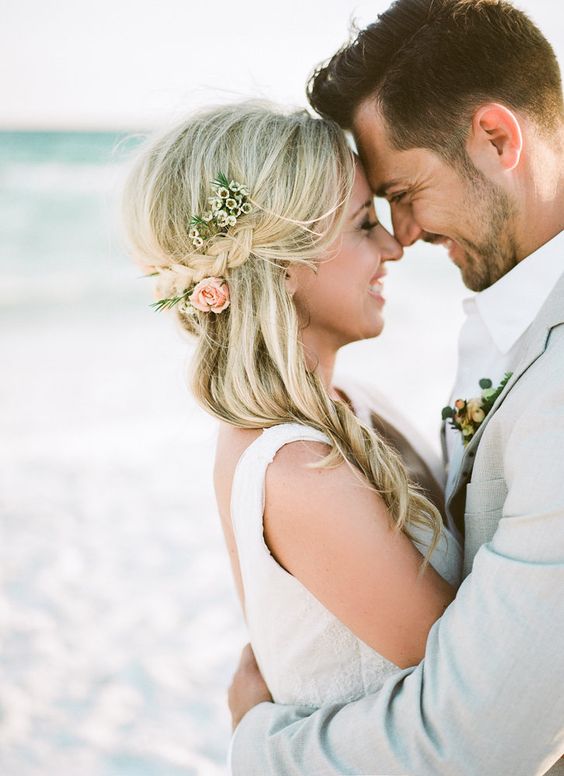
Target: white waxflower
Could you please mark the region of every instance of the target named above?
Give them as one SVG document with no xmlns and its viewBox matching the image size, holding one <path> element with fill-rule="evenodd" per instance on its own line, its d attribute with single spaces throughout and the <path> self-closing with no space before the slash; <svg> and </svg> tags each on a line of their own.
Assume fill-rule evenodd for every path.
<svg viewBox="0 0 564 776">
<path fill-rule="evenodd" d="M 227 213 L 223 210 L 219 210 L 215 215 L 216 220 L 218 225 L 220 226 L 224 226 L 227 222 Z"/>
<path fill-rule="evenodd" d="M 192 227 L 189 231 L 189 237 L 192 239 L 196 238 L 200 236 L 199 233 L 198 229 L 194 227 Z"/>
<path fill-rule="evenodd" d="M 241 205 L 241 210 L 243 214 L 249 214 L 252 210 L 250 203 L 246 203 L 246 202 Z"/>
<path fill-rule="evenodd" d="M 249 194 L 249 192 L 247 188 L 243 186 L 241 186 L 240 190 L 240 194 L 243 196 L 248 196 Z"/>
<path fill-rule="evenodd" d="M 185 315 L 192 314 L 193 310 L 191 303 L 187 294 L 177 303 L 177 308 L 180 313 Z"/>
<path fill-rule="evenodd" d="M 235 226 L 237 222 L 237 218 L 235 216 L 231 215 L 230 215 L 228 216 L 227 217 L 227 222 L 229 226 Z"/>
<path fill-rule="evenodd" d="M 221 186 L 216 189 L 216 191 L 218 196 L 223 199 L 227 199 L 230 195 L 230 194 L 229 190 L 225 187 Z"/>
<path fill-rule="evenodd" d="M 194 246 L 194 247 L 199 248 L 203 246 L 204 242 L 202 238 L 198 236 L 193 239 L 192 242 Z"/>
<path fill-rule="evenodd" d="M 237 183 L 238 182 L 232 180 L 229 184 L 229 189 L 230 187 L 231 192 L 236 192 L 240 191 L 241 187 L 241 184 Z"/>
<path fill-rule="evenodd" d="M 232 210 L 237 207 L 237 202 L 236 200 L 232 198 L 228 198 L 225 203 L 226 207 L 230 210 Z"/>
<path fill-rule="evenodd" d="M 216 197 L 210 197 L 209 199 L 210 205 L 211 203 L 212 212 L 214 212 L 218 210 L 222 207 L 222 201 L 220 198 Z"/>
<path fill-rule="evenodd" d="M 236 218 L 240 216 L 242 211 L 241 210 L 239 207 L 236 207 L 236 208 L 232 210 L 231 215 L 235 216 Z"/>
<path fill-rule="evenodd" d="M 202 216 L 202 220 L 205 222 L 210 222 L 213 218 L 213 213 L 206 211 Z"/>
</svg>

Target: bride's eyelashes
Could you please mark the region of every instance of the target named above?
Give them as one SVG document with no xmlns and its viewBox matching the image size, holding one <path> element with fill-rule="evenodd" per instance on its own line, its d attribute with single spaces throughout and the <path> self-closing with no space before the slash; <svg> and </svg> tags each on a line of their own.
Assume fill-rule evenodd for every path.
<svg viewBox="0 0 564 776">
<path fill-rule="evenodd" d="M 377 220 L 371 221 L 367 219 L 367 220 L 363 221 L 361 225 L 356 228 L 360 231 L 365 231 L 369 232 L 377 226 L 379 225 L 379 221 Z"/>
</svg>

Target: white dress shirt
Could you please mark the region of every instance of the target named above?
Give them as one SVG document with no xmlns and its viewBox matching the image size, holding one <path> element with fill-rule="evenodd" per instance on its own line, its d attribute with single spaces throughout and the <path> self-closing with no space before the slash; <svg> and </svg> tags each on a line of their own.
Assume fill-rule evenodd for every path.
<svg viewBox="0 0 564 776">
<path fill-rule="evenodd" d="M 546 300 L 564 271 L 564 230 L 521 262 L 512 270 L 487 289 L 463 301 L 466 318 L 459 335 L 457 374 L 450 402 L 451 407 L 456 399 L 468 399 L 480 396 L 479 380 L 488 377 L 496 388 L 506 373 L 512 371 L 516 365 L 523 336 L 540 311 Z M 448 496 L 454 483 L 462 458 L 464 449 L 461 434 L 447 423 L 446 430 L 446 443 L 448 467 L 446 492 Z"/>
</svg>

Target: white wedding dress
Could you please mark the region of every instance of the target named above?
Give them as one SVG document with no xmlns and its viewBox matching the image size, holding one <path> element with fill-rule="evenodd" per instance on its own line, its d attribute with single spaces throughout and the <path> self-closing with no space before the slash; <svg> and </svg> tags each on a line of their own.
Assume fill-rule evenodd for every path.
<svg viewBox="0 0 564 776">
<path fill-rule="evenodd" d="M 263 532 L 264 488 L 266 470 L 279 449 L 286 444 L 297 440 L 328 441 L 322 433 L 310 427 L 289 423 L 266 429 L 245 451 L 238 462 L 232 486 L 231 513 L 243 582 L 246 618 L 252 646 L 261 672 L 276 703 L 318 707 L 333 702 L 346 703 L 379 689 L 387 677 L 400 669 L 360 640 L 312 595 L 304 585 L 279 565 L 271 554 L 265 542 Z M 461 549 L 455 537 L 445 531 L 430 560 L 436 571 L 454 586 L 460 581 Z M 425 554 L 431 539 L 430 530 L 417 529 L 417 547 Z M 362 418 L 357 392 L 355 411 Z M 382 406 L 375 408 L 384 416 Z"/>
</svg>

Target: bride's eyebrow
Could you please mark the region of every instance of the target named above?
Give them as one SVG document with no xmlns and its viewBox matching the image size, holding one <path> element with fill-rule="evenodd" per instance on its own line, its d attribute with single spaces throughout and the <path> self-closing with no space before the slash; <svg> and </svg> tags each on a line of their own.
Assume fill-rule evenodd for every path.
<svg viewBox="0 0 564 776">
<path fill-rule="evenodd" d="M 355 212 L 355 213 L 350 217 L 354 219 L 362 210 L 367 208 L 371 206 L 373 204 L 373 200 L 374 199 L 370 198 L 358 208 Z"/>
</svg>

